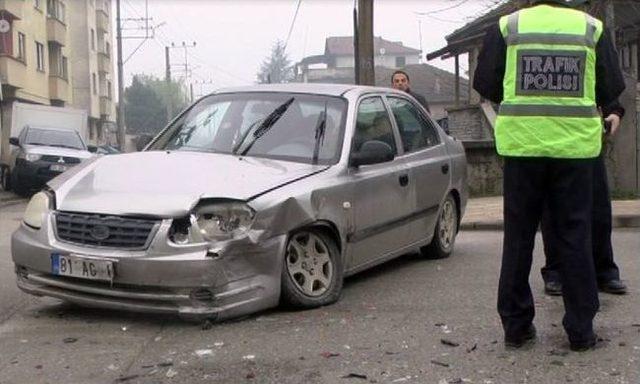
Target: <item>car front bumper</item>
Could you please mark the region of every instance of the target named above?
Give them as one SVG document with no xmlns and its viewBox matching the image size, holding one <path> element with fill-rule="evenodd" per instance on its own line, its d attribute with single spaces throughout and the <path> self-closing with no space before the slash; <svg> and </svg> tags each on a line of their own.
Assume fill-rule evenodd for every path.
<svg viewBox="0 0 640 384">
<path fill-rule="evenodd" d="M 23 224 L 12 236 L 12 255 L 16 268 L 17 284 L 20 289 L 34 295 L 54 297 L 84 306 L 153 313 L 173 313 L 189 319 L 207 318 L 221 320 L 251 313 L 278 305 L 280 293 L 280 279 L 286 236 L 281 235 L 260 241 L 252 241 L 258 236 L 249 236 L 216 244 L 203 244 L 191 246 L 179 246 L 167 241 L 167 234 L 171 224 L 171 220 L 163 220 L 148 248 L 141 251 L 130 251 L 82 246 L 60 241 L 55 236 L 53 215 L 48 214 L 41 229 L 35 230 Z M 114 281 L 97 281 L 52 274 L 51 253 L 82 255 L 93 257 L 104 257 L 116 262 Z"/>
</svg>

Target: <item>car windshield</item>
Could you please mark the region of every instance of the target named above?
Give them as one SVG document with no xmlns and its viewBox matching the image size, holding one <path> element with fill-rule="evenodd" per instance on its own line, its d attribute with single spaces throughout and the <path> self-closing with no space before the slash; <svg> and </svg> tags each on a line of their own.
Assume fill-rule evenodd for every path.
<svg viewBox="0 0 640 384">
<path fill-rule="evenodd" d="M 26 134 L 25 143 L 29 145 L 37 145 L 58 147 L 84 150 L 85 146 L 77 132 L 69 130 L 68 131 L 39 128 L 29 128 Z"/>
<path fill-rule="evenodd" d="M 209 96 L 200 101 L 184 114 L 158 138 L 147 150 L 171 150 L 209 152 L 269 158 L 314 164 L 335 164 L 339 159 L 342 142 L 345 113 L 347 103 L 343 98 L 316 95 L 285 93 L 234 93 Z"/>
</svg>

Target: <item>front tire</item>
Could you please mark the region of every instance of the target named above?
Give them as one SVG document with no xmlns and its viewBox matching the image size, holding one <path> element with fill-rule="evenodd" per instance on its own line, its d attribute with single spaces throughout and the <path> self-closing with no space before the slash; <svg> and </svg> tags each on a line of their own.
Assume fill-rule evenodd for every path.
<svg viewBox="0 0 640 384">
<path fill-rule="evenodd" d="M 342 257 L 334 240 L 323 232 L 316 229 L 305 229 L 292 234 L 287 243 L 283 262 L 281 300 L 283 304 L 298 308 L 313 308 L 334 303 L 339 299 L 343 283 L 343 268 Z"/>
<path fill-rule="evenodd" d="M 2 187 L 4 191 L 10 191 L 11 189 L 11 178 L 10 174 L 9 167 L 5 166 L 1 168 L 3 169 L 2 170 L 0 182 Z"/>
<path fill-rule="evenodd" d="M 443 204 L 439 214 L 434 233 L 431 243 L 421 249 L 422 254 L 427 258 L 432 259 L 441 259 L 449 257 L 453 251 L 455 240 L 458 230 L 459 214 L 456 202 L 452 195 L 448 194 Z"/>
</svg>

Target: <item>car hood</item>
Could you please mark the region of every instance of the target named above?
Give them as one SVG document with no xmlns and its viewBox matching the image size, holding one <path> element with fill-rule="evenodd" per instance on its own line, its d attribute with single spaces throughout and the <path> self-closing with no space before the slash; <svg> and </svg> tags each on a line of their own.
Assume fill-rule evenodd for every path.
<svg viewBox="0 0 640 384">
<path fill-rule="evenodd" d="M 86 159 L 95 155 L 86 150 L 75 149 L 58 147 L 47 146 L 33 145 L 25 145 L 24 148 L 26 153 L 32 154 L 45 155 L 57 156 L 66 157 L 73 157 L 77 158 Z"/>
<path fill-rule="evenodd" d="M 49 183 L 56 193 L 57 210 L 120 215 L 144 215 L 166 217 L 177 217 L 187 214 L 201 198 L 222 198 L 246 200 L 278 187 L 328 168 L 328 166 L 312 165 L 281 161 L 211 153 L 154 151 L 106 156 L 92 159 L 82 166 L 74 167 Z"/>
</svg>

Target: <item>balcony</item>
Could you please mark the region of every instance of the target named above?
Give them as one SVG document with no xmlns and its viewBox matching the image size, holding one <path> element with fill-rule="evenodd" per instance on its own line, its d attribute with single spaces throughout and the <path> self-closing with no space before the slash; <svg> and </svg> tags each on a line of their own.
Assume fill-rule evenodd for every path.
<svg viewBox="0 0 640 384">
<path fill-rule="evenodd" d="M 27 68 L 25 63 L 10 56 L 0 56 L 0 80 L 3 85 L 8 85 L 17 88 L 25 88 L 27 81 Z"/>
<path fill-rule="evenodd" d="M 96 12 L 100 12 L 107 16 L 108 18 L 109 13 L 109 9 L 107 8 L 107 4 L 105 1 L 101 0 L 96 0 L 95 4 L 96 10 Z"/>
<path fill-rule="evenodd" d="M 99 52 L 98 55 L 98 68 L 99 72 L 104 73 L 110 73 L 111 71 L 111 59 L 109 55 L 104 52 Z"/>
<path fill-rule="evenodd" d="M 47 20 L 47 38 L 49 42 L 63 46 L 67 45 L 66 44 L 67 27 L 64 23 L 57 19 L 48 17 Z"/>
<path fill-rule="evenodd" d="M 68 81 L 60 77 L 52 74 L 49 78 L 49 98 L 52 100 L 57 100 L 65 102 L 69 101 L 69 85 Z"/>
<path fill-rule="evenodd" d="M 108 15 L 104 12 L 100 10 L 96 10 L 96 27 L 98 31 L 101 31 L 107 33 L 109 32 L 109 19 Z"/>
<path fill-rule="evenodd" d="M 21 19 L 23 14 L 23 5 L 25 4 L 25 0 L 0 0 L 0 10 L 10 14 L 14 19 Z"/>
<path fill-rule="evenodd" d="M 112 106 L 112 102 L 111 99 L 106 96 L 100 96 L 100 115 L 111 115 Z"/>
</svg>

